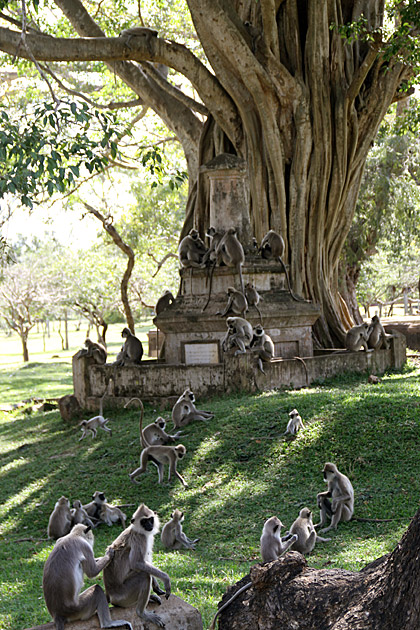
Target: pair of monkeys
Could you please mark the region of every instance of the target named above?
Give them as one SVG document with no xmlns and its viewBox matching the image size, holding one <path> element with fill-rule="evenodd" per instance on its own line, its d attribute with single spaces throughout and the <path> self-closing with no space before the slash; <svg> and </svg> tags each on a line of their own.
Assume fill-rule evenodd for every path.
<svg viewBox="0 0 420 630">
<path fill-rule="evenodd" d="M 355 352 L 363 348 L 366 352 L 383 348 L 388 349 L 389 347 L 389 339 L 391 339 L 393 335 L 387 335 L 378 316 L 374 315 L 372 318 L 370 324 L 365 322 L 359 325 L 352 327 L 346 334 L 345 345 L 347 350 L 350 351 Z"/>
<path fill-rule="evenodd" d="M 56 630 L 64 630 L 64 624 L 69 621 L 85 620 L 97 613 L 101 628 L 125 627 L 132 630 L 132 625 L 124 619 L 112 620 L 107 602 L 122 608 L 136 606 L 136 613 L 143 622 L 154 624 L 158 627 L 166 627 L 161 615 L 145 610 L 150 599 L 161 603 L 159 595 L 164 594 L 168 600 L 171 593 L 171 583 L 168 575 L 153 565 L 152 558 L 154 537 L 159 530 L 159 520 L 157 514 L 142 503 L 133 515 L 130 524 L 107 549 L 103 557 L 95 559 L 93 551 L 94 539 L 90 526 L 79 524 L 57 542 L 45 564 L 43 574 L 43 592 L 47 607 L 55 623 Z M 95 585 L 80 593 L 83 583 L 83 573 L 90 577 L 95 577 L 103 570 L 105 593 L 99 585 Z M 164 590 L 157 583 L 158 578 L 163 582 Z"/>
<path fill-rule="evenodd" d="M 166 422 L 163 418 L 158 417 L 155 422 L 150 424 L 143 429 L 144 408 L 141 399 L 133 398 L 125 404 L 125 408 L 134 401 L 138 402 L 140 406 L 139 433 L 142 450 L 140 456 L 140 466 L 129 475 L 132 482 L 136 483 L 136 477 L 146 472 L 148 463 L 152 462 L 158 469 L 158 482 L 163 484 L 164 466 L 168 465 L 168 479 L 170 483 L 173 477 L 177 477 L 184 487 L 189 487 L 177 468 L 178 461 L 186 455 L 186 447 L 181 444 L 174 446 L 170 444 L 174 442 L 182 435 L 180 431 L 172 435 L 165 432 Z M 172 410 L 172 420 L 176 428 L 187 426 L 191 422 L 197 420 L 205 421 L 214 417 L 213 412 L 197 409 L 195 405 L 195 397 L 191 389 L 186 389 L 176 402 Z"/>
<path fill-rule="evenodd" d="M 235 356 L 246 353 L 247 349 L 256 349 L 258 366 L 259 370 L 264 374 L 263 362 L 269 362 L 274 358 L 275 352 L 274 344 L 270 336 L 264 331 L 263 327 L 259 324 L 253 328 L 251 324 L 245 319 L 241 317 L 229 317 L 226 319 L 227 331 L 222 340 L 222 349 L 226 352 L 236 347 Z"/>
</svg>

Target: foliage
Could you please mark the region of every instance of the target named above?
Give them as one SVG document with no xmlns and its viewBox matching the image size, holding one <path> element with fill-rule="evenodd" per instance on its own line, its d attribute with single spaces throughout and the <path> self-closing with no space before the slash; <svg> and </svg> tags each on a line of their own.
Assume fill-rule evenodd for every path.
<svg viewBox="0 0 420 630">
<path fill-rule="evenodd" d="M 116 121 L 114 115 L 89 109 L 86 103 L 68 102 L 61 101 L 58 105 L 47 103 L 34 106 L 33 114 L 19 115 L 14 120 L 4 108 L 0 110 L 1 129 L 0 134 L 0 199 L 8 193 L 18 196 L 23 204 L 32 208 L 34 197 L 46 191 L 50 197 L 55 192 L 63 193 L 68 187 L 73 186 L 82 173 L 91 173 L 102 171 L 109 164 L 109 158 L 104 152 L 105 148 L 112 158 L 117 156 L 116 131 Z"/>
<path fill-rule="evenodd" d="M 206 628 L 227 586 L 240 579 L 259 558 L 259 540 L 264 520 L 276 513 L 288 528 L 305 504 L 316 512 L 315 495 L 323 489 L 322 468 L 325 461 L 334 461 L 354 484 L 356 516 L 394 519 L 386 523 L 353 522 L 339 526 L 330 543 L 318 544 L 308 559 L 309 566 L 356 570 L 394 548 L 417 508 L 420 481 L 418 408 L 412 402 L 418 395 L 419 370 L 412 367 L 400 373 L 386 375 L 377 387 L 366 384 L 366 375 L 349 375 L 301 390 L 221 397 L 207 402 L 199 400 L 199 405 L 216 412 L 213 421 L 189 425 L 182 436 L 188 454 L 180 469 L 190 485 L 185 491 L 180 484 L 157 486 L 155 468 L 140 478 L 140 488 L 130 484 L 127 473 L 139 463 L 138 412 L 128 410 L 110 413 L 113 435 L 78 442 L 79 427 L 63 423 L 56 412 L 40 413 L 28 417 L 21 410 L 6 414 L 0 412 L 0 447 L 4 467 L 0 487 L 1 544 L 0 559 L 3 571 L 0 626 L 6 630 L 19 630 L 50 619 L 41 595 L 42 567 L 53 545 L 45 539 L 49 514 L 60 494 L 87 502 L 95 489 L 102 489 L 111 502 L 130 505 L 125 510 L 129 516 L 142 501 L 157 511 L 163 524 L 176 506 L 185 512 L 184 528 L 188 536 L 201 538 L 196 551 L 165 552 L 157 538 L 153 561 L 172 577 L 173 592 L 201 610 Z M 282 439 L 290 409 L 297 407 L 307 427 L 294 441 Z M 119 526 L 97 528 L 95 550 L 99 556 L 121 530 Z M 146 404 L 146 423 L 155 419 L 158 411 Z M 398 414 L 398 433 L 394 428 Z"/>
</svg>

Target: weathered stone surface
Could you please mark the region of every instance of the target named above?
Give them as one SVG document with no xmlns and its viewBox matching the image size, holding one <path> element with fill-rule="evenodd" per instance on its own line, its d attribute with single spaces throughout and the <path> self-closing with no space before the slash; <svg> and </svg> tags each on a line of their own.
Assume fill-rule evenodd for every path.
<svg viewBox="0 0 420 630">
<path fill-rule="evenodd" d="M 165 630 L 203 630 L 203 625 L 200 612 L 195 608 L 172 594 L 168 600 L 162 599 L 162 604 L 159 606 L 155 604 L 149 604 L 147 609 L 158 613 L 161 617 L 165 624 Z M 123 619 L 129 621 L 132 625 L 134 630 L 151 630 L 152 624 L 143 623 L 136 614 L 135 607 L 129 608 L 114 608 L 110 608 L 112 620 Z M 80 621 L 66 624 L 65 630 L 97 630 L 100 628 L 99 621 L 96 615 L 87 621 Z M 52 622 L 44 625 L 33 627 L 27 630 L 54 630 L 55 626 Z"/>
<path fill-rule="evenodd" d="M 384 318 L 381 320 L 387 333 L 393 333 L 397 332 L 405 336 L 408 348 L 415 350 L 420 350 L 420 317 L 413 317 L 412 318 L 397 321 Z"/>
<path fill-rule="evenodd" d="M 78 398 L 74 395 L 65 395 L 58 400 L 58 403 L 60 414 L 63 420 L 70 422 L 73 420 L 78 420 L 81 414 L 81 407 L 79 403 Z"/>
<path fill-rule="evenodd" d="M 406 357 L 405 336 L 396 334 L 391 341 L 391 346 L 388 350 L 350 352 L 343 351 L 295 359 L 278 358 L 264 365 L 265 375 L 256 369 L 255 356 L 252 352 L 235 357 L 230 353 L 221 353 L 221 363 L 213 365 L 169 365 L 153 361 L 148 361 L 139 366 L 120 368 L 116 371 L 112 365 L 92 365 L 88 370 L 89 379 L 88 386 L 79 389 L 75 374 L 74 379 L 75 392 L 82 407 L 97 412 L 107 379 L 110 383 L 109 394 L 106 399 L 106 407 L 123 407 L 131 397 L 137 397 L 161 406 L 165 404 L 172 405 L 185 388 L 193 389 L 200 406 L 200 398 L 212 396 L 226 392 L 245 391 L 268 391 L 284 388 L 300 388 L 312 383 L 347 371 L 371 374 L 381 374 L 391 367 L 399 369 L 404 365 Z M 87 398 L 80 398 L 82 391 Z"/>
</svg>

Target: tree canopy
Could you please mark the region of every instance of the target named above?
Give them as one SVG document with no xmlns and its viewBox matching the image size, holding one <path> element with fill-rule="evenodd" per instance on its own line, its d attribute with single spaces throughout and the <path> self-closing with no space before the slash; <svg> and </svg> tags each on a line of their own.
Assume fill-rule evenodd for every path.
<svg viewBox="0 0 420 630">
<path fill-rule="evenodd" d="M 0 48 L 5 53 L 32 61 L 58 85 L 77 84 L 77 93 L 83 93 L 83 73 L 96 71 L 104 64 L 131 94 L 131 100 L 154 111 L 182 145 L 189 171 L 190 191 L 183 233 L 194 225 L 203 233 L 209 222 L 208 185 L 198 169 L 222 151 L 235 154 L 247 161 L 250 193 L 249 213 L 252 232 L 259 241 L 270 227 L 281 232 L 286 240 L 286 254 L 295 290 L 322 305 L 322 315 L 315 327 L 315 336 L 321 346 L 344 341 L 345 325 L 341 314 L 338 281 L 340 254 L 352 221 L 366 157 L 389 105 L 404 98 L 417 69 L 420 8 L 415 0 L 388 2 L 384 0 L 306 0 L 300 3 L 295 0 L 187 0 L 188 13 L 182 10 L 184 3 L 163 2 L 126 3 L 59 0 L 44 5 L 38 1 L 21 5 L 26 9 L 20 13 L 14 2 L 3 2 Z M 119 35 L 124 28 L 146 24 L 158 30 L 158 37 L 150 30 L 135 36 Z M 102 96 L 98 90 L 88 98 L 116 108 L 119 102 L 105 103 L 110 94 L 109 87 Z M 123 90 L 115 89 L 115 95 L 122 98 Z"/>
</svg>

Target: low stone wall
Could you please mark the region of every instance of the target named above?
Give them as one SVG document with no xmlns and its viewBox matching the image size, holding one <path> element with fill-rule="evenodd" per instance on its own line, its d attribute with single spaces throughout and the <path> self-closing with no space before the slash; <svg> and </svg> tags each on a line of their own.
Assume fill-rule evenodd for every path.
<svg viewBox="0 0 420 630">
<path fill-rule="evenodd" d="M 413 317 L 409 319 L 396 320 L 394 319 L 388 320 L 384 317 L 382 321 L 387 333 L 392 333 L 393 331 L 397 331 L 405 336 L 407 345 L 407 347 L 413 350 L 420 350 L 420 317 Z"/>
<path fill-rule="evenodd" d="M 404 336 L 397 332 L 391 340 L 390 349 L 370 352 L 359 351 L 354 353 L 342 351 L 330 352 L 316 356 L 299 359 L 276 359 L 264 365 L 265 375 L 256 369 L 255 356 L 252 352 L 236 357 L 230 354 L 224 354 L 221 363 L 210 365 L 170 365 L 153 361 L 146 361 L 141 366 L 118 368 L 108 365 L 98 366 L 89 359 L 73 359 L 74 393 L 81 407 L 96 412 L 99 407 L 99 400 L 108 386 L 108 392 L 105 402 L 105 407 L 121 407 L 134 396 L 161 406 L 173 403 L 186 388 L 192 389 L 198 398 L 239 391 L 254 392 L 285 388 L 300 388 L 320 380 L 348 371 L 381 374 L 388 368 L 401 368 L 406 360 L 406 344 Z"/>
<path fill-rule="evenodd" d="M 195 608 L 176 596 L 171 595 L 169 599 L 162 598 L 162 604 L 158 606 L 157 604 L 149 604 L 147 610 L 155 612 L 159 614 L 164 622 L 166 630 L 203 630 L 203 625 L 200 612 Z M 112 620 L 123 619 L 130 622 L 134 630 L 149 630 L 153 624 L 147 623 L 143 623 L 137 615 L 134 607 L 130 608 L 111 608 L 110 609 Z M 86 621 L 80 621 L 69 623 L 65 625 L 65 630 L 98 630 L 100 626 L 98 618 L 95 614 L 92 618 Z M 55 623 L 50 623 L 33 627 L 27 630 L 55 630 Z"/>
</svg>

